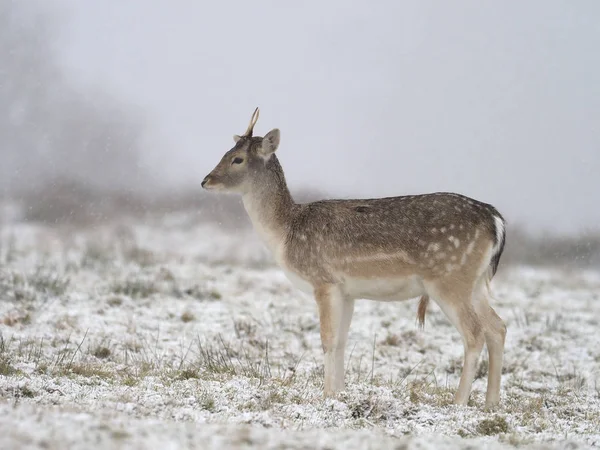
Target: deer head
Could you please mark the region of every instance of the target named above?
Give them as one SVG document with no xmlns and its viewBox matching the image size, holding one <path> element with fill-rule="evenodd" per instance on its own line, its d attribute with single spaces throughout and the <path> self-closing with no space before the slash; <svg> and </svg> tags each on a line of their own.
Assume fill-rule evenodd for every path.
<svg viewBox="0 0 600 450">
<path fill-rule="evenodd" d="M 252 182 L 260 178 L 261 174 L 265 172 L 267 163 L 278 147 L 280 139 L 280 133 L 278 129 L 273 129 L 263 137 L 253 137 L 253 130 L 259 116 L 259 109 L 256 107 L 246 131 L 242 136 L 234 135 L 235 146 L 224 154 L 221 160 L 217 165 L 204 179 L 201 184 L 204 189 L 244 194 L 251 188 Z"/>
</svg>

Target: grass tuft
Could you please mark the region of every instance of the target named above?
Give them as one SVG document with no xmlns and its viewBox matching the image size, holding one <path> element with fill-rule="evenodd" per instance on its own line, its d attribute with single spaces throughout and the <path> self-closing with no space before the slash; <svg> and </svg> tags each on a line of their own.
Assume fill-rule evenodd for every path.
<svg viewBox="0 0 600 450">
<path fill-rule="evenodd" d="M 478 423 L 476 430 L 479 435 L 489 436 L 508 433 L 510 429 L 509 425 L 505 417 L 497 415 L 492 418 L 484 419 Z"/>
<path fill-rule="evenodd" d="M 111 350 L 107 347 L 103 346 L 99 346 L 94 349 L 92 353 L 96 358 L 103 359 L 109 358 L 111 354 Z"/>
<path fill-rule="evenodd" d="M 107 380 L 113 379 L 115 374 L 111 372 L 102 368 L 97 365 L 88 363 L 74 363 L 66 366 L 62 372 L 65 374 L 72 374 L 81 376 L 89 378 L 96 377 Z"/>
<path fill-rule="evenodd" d="M 157 287 L 153 281 L 151 280 L 134 277 L 114 283 L 112 286 L 112 292 L 116 294 L 120 294 L 128 296 L 132 298 L 146 298 L 159 292 Z"/>
<path fill-rule="evenodd" d="M 198 370 L 191 368 L 187 368 L 189 369 L 184 369 L 179 372 L 176 378 L 180 380 L 199 379 L 200 377 Z"/>
<path fill-rule="evenodd" d="M 396 347 L 400 345 L 401 341 L 399 335 L 390 333 L 387 334 L 387 335 L 381 342 L 382 345 L 392 346 Z"/>
<path fill-rule="evenodd" d="M 29 388 L 28 386 L 21 386 L 19 390 L 19 396 L 21 397 L 28 398 L 32 398 L 36 397 L 37 393 Z"/>
<path fill-rule="evenodd" d="M 193 313 L 188 311 L 186 311 L 182 313 L 181 317 L 181 321 L 185 323 L 187 323 L 195 320 L 195 317 Z"/>
<path fill-rule="evenodd" d="M 0 332 L 0 376 L 9 376 L 13 375 L 16 371 L 15 367 L 12 364 L 12 359 L 10 354 L 9 343 L 5 340 L 3 335 Z"/>
<path fill-rule="evenodd" d="M 213 395 L 206 391 L 203 391 L 198 398 L 198 401 L 201 408 L 209 412 L 214 412 L 215 410 L 215 399 Z"/>
<path fill-rule="evenodd" d="M 41 266 L 36 269 L 36 271 L 27 278 L 27 282 L 38 292 L 57 297 L 63 295 L 66 291 L 70 283 L 70 279 L 61 277 L 56 271 L 47 269 Z"/>
</svg>

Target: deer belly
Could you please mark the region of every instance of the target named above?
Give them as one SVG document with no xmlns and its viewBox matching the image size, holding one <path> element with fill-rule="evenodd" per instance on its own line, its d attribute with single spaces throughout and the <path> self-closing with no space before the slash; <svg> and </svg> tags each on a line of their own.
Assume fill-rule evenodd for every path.
<svg viewBox="0 0 600 450">
<path fill-rule="evenodd" d="M 421 278 L 414 275 L 409 276 L 390 278 L 345 278 L 344 283 L 345 290 L 350 297 L 357 299 L 367 299 L 385 301 L 398 301 L 405 300 L 419 296 L 425 293 L 425 290 Z"/>
</svg>

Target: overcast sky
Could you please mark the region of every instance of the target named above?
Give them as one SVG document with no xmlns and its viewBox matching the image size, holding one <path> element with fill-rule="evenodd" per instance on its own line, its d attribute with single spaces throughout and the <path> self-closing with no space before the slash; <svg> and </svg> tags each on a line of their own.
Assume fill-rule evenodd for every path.
<svg viewBox="0 0 600 450">
<path fill-rule="evenodd" d="M 496 205 L 510 221 L 553 230 L 571 231 L 600 225 L 600 2 L 596 0 L 473 1 L 283 1 L 113 0 L 54 0 L 61 22 L 56 46 L 69 72 L 78 81 L 100 85 L 144 108 L 153 125 L 148 151 L 148 164 L 172 183 L 199 183 L 233 144 L 232 134 L 243 132 L 255 106 L 262 108 L 256 131 L 260 136 L 276 126 L 282 131 L 279 155 L 292 189 L 308 185 L 326 190 L 334 196 L 385 196 L 434 191 L 456 191 Z"/>
</svg>

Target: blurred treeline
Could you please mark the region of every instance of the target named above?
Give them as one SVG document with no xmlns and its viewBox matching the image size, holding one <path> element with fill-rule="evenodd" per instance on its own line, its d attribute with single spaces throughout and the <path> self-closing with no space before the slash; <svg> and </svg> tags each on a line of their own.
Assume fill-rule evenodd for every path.
<svg viewBox="0 0 600 450">
<path fill-rule="evenodd" d="M 144 119 L 141 113 L 113 98 L 106 92 L 91 86 L 77 86 L 63 71 L 53 46 L 58 29 L 47 5 L 40 1 L 19 2 L 12 0 L 0 0 L 0 118 L 0 192 L 6 195 L 16 192 L 43 193 L 48 183 L 68 183 L 77 182 L 93 188 L 131 189 L 143 177 L 139 167 L 140 142 L 144 129 Z"/>
</svg>

